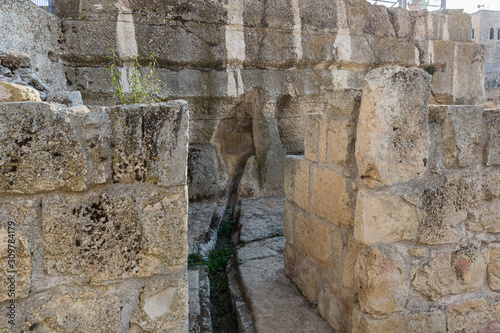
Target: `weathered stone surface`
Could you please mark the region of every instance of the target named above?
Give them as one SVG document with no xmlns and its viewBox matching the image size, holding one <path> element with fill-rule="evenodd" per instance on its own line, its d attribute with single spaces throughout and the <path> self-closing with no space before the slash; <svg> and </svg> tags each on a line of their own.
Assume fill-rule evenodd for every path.
<svg viewBox="0 0 500 333">
<path fill-rule="evenodd" d="M 24 331 L 43 332 L 75 332 L 80 333 L 92 331 L 95 332 L 118 332 L 120 325 L 120 314 L 122 303 L 118 297 L 111 292 L 105 292 L 93 290 L 75 290 L 67 288 L 52 294 L 44 294 L 35 296 L 37 300 L 32 303 L 38 305 L 33 308 L 28 308 L 28 316 L 22 327 Z"/>
<path fill-rule="evenodd" d="M 477 106 L 433 106 L 429 108 L 429 117 L 431 121 L 441 122 L 442 130 L 444 155 L 443 160 L 444 165 L 448 168 L 457 167 L 466 167 L 472 164 L 474 160 L 474 150 L 479 141 L 481 135 L 482 129 L 483 111 L 481 107 Z"/>
<path fill-rule="evenodd" d="M 302 295 L 295 285 L 286 277 L 283 267 L 283 252 L 282 244 L 279 248 L 273 247 L 269 248 L 268 243 L 284 242 L 284 238 L 273 238 L 252 243 L 239 249 L 237 253 L 238 258 L 245 258 L 238 268 L 245 293 L 252 312 L 256 332 L 291 332 L 295 331 L 310 332 L 331 332 L 329 325 L 321 318 L 319 314 Z"/>
<path fill-rule="evenodd" d="M 419 269 L 415 278 L 411 285 L 418 291 L 431 300 L 436 300 L 448 295 L 455 295 L 476 290 L 482 287 L 486 270 L 486 264 L 483 256 L 477 246 L 471 244 L 461 245 L 459 249 L 453 252 L 446 252 L 438 253 L 436 257 Z"/>
<path fill-rule="evenodd" d="M 362 244 L 355 241 L 354 237 L 350 236 L 348 237 L 347 250 L 344 260 L 342 270 L 342 286 L 350 288 L 357 288 L 358 285 L 356 271 L 356 267 L 358 259 L 360 256 L 360 252 L 362 248 Z"/>
<path fill-rule="evenodd" d="M 489 110 L 485 112 L 486 116 L 487 128 L 488 134 L 487 157 L 487 166 L 496 166 L 500 165 L 500 110 Z"/>
<path fill-rule="evenodd" d="M 298 208 L 295 207 L 294 204 L 287 200 L 285 203 L 284 210 L 283 226 L 284 230 L 284 236 L 286 240 L 288 243 L 293 245 L 294 241 L 293 240 L 294 231 L 295 217 L 297 213 Z"/>
<path fill-rule="evenodd" d="M 356 158 L 360 175 L 368 186 L 390 185 L 416 179 L 421 178 L 427 169 L 428 150 L 430 145 L 427 104 L 430 96 L 430 86 L 431 76 L 423 71 L 416 69 L 390 68 L 380 68 L 372 71 L 366 76 L 357 131 L 356 152 Z"/>
<path fill-rule="evenodd" d="M 500 249 L 496 248 L 491 250 L 490 259 L 489 263 L 488 264 L 488 276 L 487 274 L 488 282 L 489 286 L 493 291 L 500 292 Z"/>
<path fill-rule="evenodd" d="M 23 85 L 12 83 L 0 81 L 0 102 L 6 103 L 9 102 L 35 101 L 41 101 L 40 97 L 40 93 L 35 89 L 31 87 Z"/>
<path fill-rule="evenodd" d="M 322 114 L 309 114 L 306 119 L 306 131 L 304 139 L 304 154 L 307 159 L 313 162 L 317 162 L 319 158 L 319 152 L 320 132 L 322 120 Z"/>
<path fill-rule="evenodd" d="M 187 173 L 185 167 L 187 158 L 188 130 L 188 116 L 187 103 L 182 101 L 172 101 L 172 102 L 148 105 L 117 106 L 110 109 L 110 114 L 112 130 L 112 143 L 114 147 L 113 164 L 113 180 L 117 183 L 124 183 L 140 181 L 145 182 L 151 182 L 163 186 L 171 186 L 186 184 Z"/>
<path fill-rule="evenodd" d="M 247 161 L 240 182 L 238 186 L 238 200 L 256 198 L 262 196 L 260 188 L 259 179 L 259 171 L 255 156 L 250 156 Z"/>
<path fill-rule="evenodd" d="M 442 333 L 447 332 L 446 322 L 446 318 L 444 313 L 440 311 L 431 312 L 429 313 L 411 314 L 407 316 L 391 317 L 380 319 L 375 319 L 359 311 L 355 311 L 354 316 L 354 327 L 353 331 L 361 333 L 374 332 L 395 332 Z"/>
<path fill-rule="evenodd" d="M 197 200 L 219 198 L 223 197 L 225 194 L 227 178 L 222 170 L 216 148 L 214 145 L 189 145 L 188 168 L 188 176 L 189 195 L 192 200 Z"/>
<path fill-rule="evenodd" d="M 405 201 L 398 195 L 387 193 L 372 192 L 366 189 L 362 189 L 358 191 L 356 210 L 354 222 L 354 236 L 356 240 L 364 244 L 369 245 L 377 243 L 387 243 L 405 240 L 412 240 L 417 237 L 418 227 L 418 223 L 417 210 Z"/>
<path fill-rule="evenodd" d="M 155 332 L 168 333 L 183 333 L 188 331 L 188 317 L 189 313 L 188 296 L 188 276 L 186 267 L 174 268 L 161 272 L 166 275 L 156 277 L 149 282 L 143 289 L 140 295 L 139 304 L 134 314 L 130 323 L 130 332 L 137 333 Z"/>
<path fill-rule="evenodd" d="M 334 283 L 330 282 L 331 283 L 325 283 L 318 296 L 318 309 L 321 315 L 327 320 L 331 327 L 337 331 L 341 329 L 342 325 L 342 316 L 343 306 L 341 296 L 338 287 Z"/>
<path fill-rule="evenodd" d="M 500 303 L 492 301 L 489 305 L 485 299 L 473 299 L 448 308 L 448 320 L 447 324 L 449 332 L 498 332 L 500 329 Z"/>
<path fill-rule="evenodd" d="M 185 264 L 187 256 L 187 199 L 184 187 L 164 189 L 138 185 L 117 187 L 113 190 L 97 190 L 88 192 L 82 196 L 55 194 L 43 200 L 42 225 L 43 243 L 48 274 L 61 274 L 84 275 L 94 283 L 130 277 L 142 277 L 161 273 L 168 266 Z"/>
<path fill-rule="evenodd" d="M 467 218 L 468 210 L 468 205 L 473 188 L 470 181 L 458 176 L 448 177 L 446 184 L 440 187 L 424 189 L 422 194 L 416 196 L 418 201 L 417 206 L 419 209 L 419 243 L 428 244 L 450 244 L 458 242 L 462 237 L 458 231 L 450 229 L 456 227 Z"/>
<path fill-rule="evenodd" d="M 323 218 L 336 225 L 348 228 L 352 225 L 353 217 L 353 213 L 351 209 L 351 205 L 347 190 L 347 185 L 345 179 L 340 175 L 328 169 L 313 168 L 312 190 L 311 201 L 311 210 L 318 217 Z"/>
<path fill-rule="evenodd" d="M 26 238 L 18 227 L 15 221 L 11 220 L 2 221 L 2 226 L 0 226 L 0 259 L 2 264 L 0 266 L 0 277 L 3 282 L 0 286 L 0 301 L 2 302 L 11 299 L 25 298 L 30 290 L 31 284 L 32 258 L 31 260 L 30 247 Z"/>
<path fill-rule="evenodd" d="M 361 309 L 364 312 L 377 315 L 384 315 L 404 310 L 409 289 L 409 283 L 406 275 L 407 272 L 401 256 L 394 248 L 386 247 L 374 248 L 376 247 L 365 247 L 360 252 L 360 256 L 357 261 L 356 268 L 357 287 Z"/>
<path fill-rule="evenodd" d="M 306 211 L 309 211 L 310 163 L 303 157 L 295 156 L 287 156 L 285 164 L 285 179 L 284 188 L 287 199 L 293 201 L 300 207 Z"/>
<path fill-rule="evenodd" d="M 351 152 L 352 145 L 354 141 L 355 127 L 353 121 L 330 121 L 328 129 L 328 153 L 329 163 L 334 163 L 342 166 L 346 166 L 349 161 L 349 157 Z"/>
<path fill-rule="evenodd" d="M 294 243 L 298 251 L 299 251 L 325 268 L 330 266 L 330 244 L 331 240 L 330 233 L 331 227 L 315 217 L 309 217 L 300 211 L 299 212 L 296 217 L 294 228 Z"/>
<path fill-rule="evenodd" d="M 278 235 L 283 236 L 283 220 L 284 218 L 283 211 L 286 199 L 283 195 L 279 197 L 271 197 L 256 199 L 243 200 L 241 204 L 239 224 L 241 225 L 240 241 L 247 242 L 263 239 Z"/>
<path fill-rule="evenodd" d="M 1 66 L 6 67 L 13 71 L 19 68 L 26 68 L 31 66 L 30 59 L 29 55 L 23 52 L 19 52 L 7 50 L 2 50 L 0 53 Z"/>
<path fill-rule="evenodd" d="M 210 313 L 210 283 L 206 266 L 199 266 L 192 270 L 188 270 L 189 300 L 189 333 L 199 333 L 203 332 L 212 333 L 212 323 Z"/>
<path fill-rule="evenodd" d="M 59 91 L 57 92 L 52 92 L 48 94 L 47 101 L 50 102 L 54 102 L 66 105 L 70 107 L 72 106 L 83 105 L 83 102 L 81 94 L 79 91 Z"/>
<path fill-rule="evenodd" d="M 59 189 L 78 191 L 86 189 L 88 168 L 83 149 L 76 136 L 71 126 L 70 113 L 69 109 L 45 103 L 6 103 L 0 105 L 0 145 L 2 149 L 0 153 L 0 191 L 9 193 L 31 193 Z"/>
<path fill-rule="evenodd" d="M 223 213 L 224 208 L 219 206 L 214 202 L 204 202 L 200 203 L 189 203 L 188 222 L 188 242 L 189 254 L 199 253 L 202 257 L 206 257 L 214 249 L 217 238 L 217 232 Z"/>
</svg>

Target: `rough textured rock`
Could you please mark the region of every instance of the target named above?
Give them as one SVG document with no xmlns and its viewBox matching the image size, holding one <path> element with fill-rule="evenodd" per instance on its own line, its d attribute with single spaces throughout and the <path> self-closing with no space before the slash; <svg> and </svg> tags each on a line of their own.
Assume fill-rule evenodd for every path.
<svg viewBox="0 0 500 333">
<path fill-rule="evenodd" d="M 36 296 L 41 301 L 36 307 L 28 309 L 28 315 L 23 325 L 23 330 L 37 332 L 55 331 L 66 332 L 87 332 L 90 330 L 96 332 L 115 332 L 119 330 L 120 322 L 120 309 L 122 304 L 119 298 L 111 292 L 108 293 L 94 290 L 73 290 L 69 288 L 51 294 Z"/>
<path fill-rule="evenodd" d="M 428 313 L 414 314 L 407 316 L 394 317 L 382 319 L 375 319 L 359 311 L 356 311 L 354 321 L 354 331 L 362 333 L 373 332 L 412 332 L 425 333 L 423 332 L 442 333 L 447 332 L 446 320 L 445 313 L 438 311 Z"/>
<path fill-rule="evenodd" d="M 285 193 L 288 199 L 294 202 L 304 210 L 308 211 L 309 207 L 310 166 L 310 165 L 304 157 L 288 156 L 285 165 L 286 170 L 285 173 L 286 175 L 284 185 Z"/>
<path fill-rule="evenodd" d="M 31 66 L 30 62 L 30 58 L 28 54 L 21 52 L 12 51 L 8 50 L 2 50 L 0 53 L 0 65 L 6 67 L 13 71 L 19 68 L 26 68 Z"/>
<path fill-rule="evenodd" d="M 486 269 L 486 264 L 484 259 L 477 246 L 470 244 L 465 244 L 455 251 L 439 253 L 428 263 L 419 270 L 412 284 L 415 289 L 430 299 L 435 300 L 447 295 L 454 295 L 473 291 L 482 287 Z"/>
<path fill-rule="evenodd" d="M 500 249 L 496 248 L 491 250 L 490 259 L 489 263 L 488 264 L 488 270 L 487 274 L 488 282 L 489 286 L 493 291 L 500 292 Z"/>
<path fill-rule="evenodd" d="M 94 283 L 131 277 L 143 277 L 159 274 L 168 266 L 185 264 L 187 255 L 187 200 L 184 187 L 162 189 L 146 186 L 123 186 L 114 190 L 98 191 L 89 191 L 84 196 L 55 194 L 43 200 L 42 225 L 43 242 L 49 274 L 82 274 Z"/>
<path fill-rule="evenodd" d="M 194 270 L 189 270 L 188 273 L 189 297 L 189 333 L 212 333 L 212 324 L 210 312 L 210 283 L 207 270 L 205 266 L 199 266 Z"/>
<path fill-rule="evenodd" d="M 83 105 L 83 102 L 81 94 L 79 91 L 57 91 L 59 92 L 50 93 L 48 96 L 47 101 L 50 102 L 54 102 L 66 105 L 70 107 L 72 106 Z"/>
<path fill-rule="evenodd" d="M 189 195 L 192 200 L 211 199 L 221 198 L 225 195 L 226 189 L 226 176 L 222 169 L 217 152 L 216 147 L 212 145 L 195 145 L 189 145 L 188 168 L 188 175 Z"/>
<path fill-rule="evenodd" d="M 214 202 L 203 202 L 201 203 L 189 203 L 188 224 L 188 240 L 189 254 L 199 253 L 203 257 L 207 257 L 214 247 L 217 240 L 217 231 L 225 209 Z"/>
<path fill-rule="evenodd" d="M 251 156 L 247 161 L 240 181 L 238 187 L 238 200 L 244 199 L 248 199 L 262 196 L 259 181 L 258 167 L 255 156 Z"/>
<path fill-rule="evenodd" d="M 6 103 L 11 102 L 34 101 L 41 101 L 39 92 L 35 89 L 30 87 L 13 83 L 5 82 L 0 81 L 0 102 Z"/>
<path fill-rule="evenodd" d="M 472 164 L 474 160 L 474 150 L 479 141 L 481 135 L 482 127 L 483 111 L 481 107 L 465 106 L 434 106 L 429 109 L 429 116 L 431 120 L 441 123 L 443 134 L 443 147 L 444 151 L 443 162 L 447 168 L 458 167 L 466 167 Z"/>
<path fill-rule="evenodd" d="M 430 145 L 427 104 L 429 99 L 430 93 L 431 76 L 423 71 L 415 69 L 391 68 L 375 69 L 366 76 L 357 132 L 356 151 L 356 159 L 358 164 L 359 174 L 367 185 L 373 187 L 400 183 L 415 179 L 421 178 L 427 169 L 428 152 Z"/>
<path fill-rule="evenodd" d="M 494 332 L 500 330 L 500 303 L 493 301 L 488 302 L 486 299 L 471 299 L 455 306 L 451 306 L 448 311 L 448 320 L 447 324 L 449 332 L 462 332 L 460 331 L 472 332 L 476 331 L 481 332 Z"/>
<path fill-rule="evenodd" d="M 356 211 L 354 226 L 354 236 L 356 240 L 364 244 L 369 245 L 377 243 L 388 243 L 405 240 L 413 240 L 417 237 L 418 227 L 418 223 L 417 210 L 405 201 L 400 196 L 387 193 L 373 193 L 368 190 L 364 189 L 358 192 Z"/>
<path fill-rule="evenodd" d="M 409 288 L 409 283 L 406 278 L 407 272 L 400 254 L 399 255 L 395 249 L 387 247 L 375 248 L 368 247 L 361 250 L 356 266 L 356 276 L 358 284 L 357 288 L 359 295 L 359 300 L 362 311 L 372 314 L 379 315 L 384 315 L 401 311 L 404 309 Z"/>
<path fill-rule="evenodd" d="M 318 217 L 323 218 L 336 225 L 348 228 L 352 225 L 353 217 L 353 213 L 351 207 L 350 199 L 347 192 L 347 185 L 344 178 L 340 175 L 328 169 L 313 168 L 312 183 L 311 210 Z"/>
<path fill-rule="evenodd" d="M 246 200 L 242 200 L 241 205 L 239 223 L 241 227 L 240 242 L 249 242 L 267 238 L 278 235 L 283 236 L 283 208 L 286 198 L 282 196 L 280 197 L 270 197 L 258 199 Z"/>
<path fill-rule="evenodd" d="M 487 158 L 487 164 L 490 166 L 496 166 L 500 165 L 500 133 L 498 129 L 500 126 L 500 110 L 490 110 L 486 112 L 486 119 L 488 128 L 488 135 Z"/>
<path fill-rule="evenodd" d="M 294 243 L 297 249 L 307 257 L 316 262 L 321 266 L 326 267 L 330 267 L 330 243 L 331 239 L 330 234 L 330 226 L 317 218 L 307 216 L 303 212 L 299 211 L 295 218 L 294 235 Z"/>
<path fill-rule="evenodd" d="M 139 303 L 130 323 L 130 332 L 136 333 L 157 332 L 166 333 L 168 332 L 179 333 L 188 331 L 188 319 L 189 309 L 187 300 L 188 298 L 188 284 L 186 267 L 163 271 L 162 274 L 168 273 L 168 275 L 159 276 L 150 281 L 143 289 L 140 294 Z"/>
</svg>

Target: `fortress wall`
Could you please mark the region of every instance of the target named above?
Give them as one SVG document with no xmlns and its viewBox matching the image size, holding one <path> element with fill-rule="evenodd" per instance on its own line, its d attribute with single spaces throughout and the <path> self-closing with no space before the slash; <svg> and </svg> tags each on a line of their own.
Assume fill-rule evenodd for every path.
<svg viewBox="0 0 500 333">
<path fill-rule="evenodd" d="M 159 104 L 110 107 L 86 107 L 82 105 L 70 108 L 57 104 L 36 102 L 0 103 L 0 275 L 6 282 L 0 286 L 0 304 L 5 314 L 10 304 L 15 304 L 15 326 L 10 324 L 6 315 L 1 315 L 0 328 L 11 332 L 41 331 L 74 332 L 186 332 L 188 328 L 187 243 L 187 188 L 186 184 L 188 127 L 188 111 L 186 102 L 175 101 Z M 15 295 L 9 295 L 7 277 L 13 275 Z M 7 261 L 14 252 L 15 262 Z"/>
<path fill-rule="evenodd" d="M 498 110 L 485 110 L 477 106 L 445 106 L 427 105 L 431 90 L 431 76 L 417 69 L 383 68 L 372 71 L 366 76 L 360 101 L 335 110 L 325 109 L 308 117 L 304 156 L 288 156 L 286 161 L 285 186 L 287 201 L 285 208 L 285 270 L 310 302 L 316 303 L 322 316 L 339 332 L 389 332 L 404 331 L 433 332 L 482 331 L 499 327 L 500 309 L 499 296 L 500 210 L 498 136 L 500 127 Z"/>
</svg>

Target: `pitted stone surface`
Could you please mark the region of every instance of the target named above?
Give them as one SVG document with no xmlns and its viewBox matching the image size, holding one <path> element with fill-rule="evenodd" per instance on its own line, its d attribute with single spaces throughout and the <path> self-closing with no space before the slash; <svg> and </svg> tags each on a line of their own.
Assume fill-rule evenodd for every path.
<svg viewBox="0 0 500 333">
<path fill-rule="evenodd" d="M 430 94 L 431 84 L 431 76 L 420 69 L 405 69 L 396 67 L 377 69 L 372 71 L 366 76 L 358 123 L 356 147 L 356 158 L 358 165 L 359 175 L 369 187 L 386 186 L 405 182 L 414 179 L 422 178 L 427 168 L 427 161 L 429 157 L 430 138 L 427 106 Z"/>
<path fill-rule="evenodd" d="M 54 195 L 43 200 L 42 226 L 43 242 L 49 274 L 82 274 L 93 282 L 99 283 L 107 280 L 122 279 L 128 277 L 143 277 L 161 273 L 167 266 L 184 264 L 187 256 L 187 242 L 185 236 L 187 232 L 187 199 L 183 188 L 161 189 L 146 186 L 138 187 L 124 186 L 113 191 L 91 191 L 84 195 Z"/>
</svg>

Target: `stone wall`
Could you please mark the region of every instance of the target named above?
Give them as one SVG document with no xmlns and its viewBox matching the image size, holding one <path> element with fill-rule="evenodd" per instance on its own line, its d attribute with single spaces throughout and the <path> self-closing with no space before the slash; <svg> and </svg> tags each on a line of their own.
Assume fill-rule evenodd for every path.
<svg viewBox="0 0 500 333">
<path fill-rule="evenodd" d="M 339 109 L 322 109 L 323 113 L 309 115 L 305 143 L 305 156 L 288 156 L 286 161 L 285 190 L 287 197 L 284 216 L 285 238 L 285 269 L 307 299 L 316 304 L 322 316 L 339 332 L 479 332 L 494 331 L 500 328 L 499 260 L 500 246 L 500 161 L 499 156 L 500 110 L 484 110 L 476 106 L 428 106 L 432 77 L 421 70 L 397 68 L 374 69 L 365 78 L 361 100 L 353 100 Z"/>
<path fill-rule="evenodd" d="M 86 107 L 82 105 L 68 108 L 61 105 L 39 102 L 0 103 L 0 275 L 5 282 L 0 285 L 0 303 L 2 311 L 0 330 L 14 332 L 90 332 L 186 332 L 188 327 L 187 278 L 187 188 L 186 183 L 188 128 L 188 111 L 186 102 L 176 101 L 159 104 L 112 107 Z M 15 326 L 8 323 L 9 304 L 15 304 Z M 14 285 L 6 283 L 11 270 L 16 270 Z M 15 262 L 7 261 L 12 252 L 10 244 L 14 244 Z M 15 287 L 15 296 L 8 293 L 11 286 Z"/>
<path fill-rule="evenodd" d="M 432 96 L 434 103 L 453 104 L 478 104 L 484 100 L 484 49 L 470 40 L 471 23 L 469 16 L 459 11 L 413 12 L 381 6 L 374 6 L 363 0 L 331 0 L 327 2 L 287 0 L 261 1 L 231 0 L 226 2 L 184 1 L 152 1 L 79 0 L 78 15 L 59 19 L 51 17 L 53 24 L 39 26 L 52 42 L 41 50 L 28 45 L 45 45 L 31 38 L 34 23 L 41 14 L 26 0 L 9 0 L 0 4 L 2 11 L 13 18 L 0 21 L 31 22 L 14 30 L 8 30 L 10 38 L 20 40 L 29 37 L 25 46 L 18 50 L 46 60 L 33 62 L 51 64 L 64 74 L 56 80 L 68 89 L 81 91 L 85 104 L 106 105 L 113 103 L 113 90 L 109 83 L 111 78 L 107 71 L 110 49 L 116 49 L 125 63 L 137 54 L 148 55 L 153 51 L 158 54 L 159 72 L 170 98 L 182 98 L 190 103 L 190 142 L 193 146 L 192 158 L 209 167 L 206 173 L 190 168 L 191 199 L 221 198 L 251 154 L 255 154 L 257 191 L 261 196 L 282 192 L 285 154 L 302 154 L 304 150 L 305 115 L 319 108 L 334 108 L 343 103 L 342 89 L 361 89 L 364 76 L 371 69 L 383 66 L 419 67 L 437 71 L 434 75 Z M 45 67 L 38 67 L 49 76 L 52 72 Z M 0 31 L 10 29 L 0 24 Z M 127 76 L 126 66 L 121 74 Z"/>
</svg>

